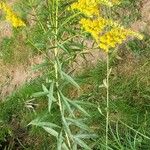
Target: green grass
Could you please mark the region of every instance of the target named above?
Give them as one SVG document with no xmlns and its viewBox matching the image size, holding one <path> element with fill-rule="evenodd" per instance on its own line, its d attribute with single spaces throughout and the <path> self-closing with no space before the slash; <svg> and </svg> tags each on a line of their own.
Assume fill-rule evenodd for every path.
<svg viewBox="0 0 150 150">
<path fill-rule="evenodd" d="M 148 75 L 150 71 L 149 58 L 142 53 L 140 57 L 135 53 L 133 53 L 134 57 L 132 61 L 136 61 L 136 68 L 132 71 L 135 73 L 129 72 L 125 73 L 129 68 L 122 68 L 123 72 L 117 68 L 121 67 L 119 65 L 123 64 L 126 58 L 130 52 L 126 48 L 126 53 L 122 55 L 122 60 L 115 59 L 111 63 L 113 70 L 110 77 L 110 102 L 109 143 L 110 149 L 114 149 L 118 150 L 123 149 L 127 150 L 134 149 L 132 150 L 142 149 L 146 150 L 150 148 L 149 140 L 146 136 L 150 137 L 149 131 L 150 129 L 150 120 L 148 116 L 150 115 L 149 103 L 150 99 L 150 91 L 149 84 L 150 76 Z M 39 145 L 43 149 L 53 148 L 54 145 L 50 146 L 53 140 L 51 136 L 48 136 L 46 132 L 39 128 L 28 126 L 27 125 L 29 122 L 37 117 L 41 117 L 47 121 L 51 118 L 54 122 L 58 120 L 57 109 L 52 109 L 54 115 L 52 116 L 46 113 L 47 105 L 47 101 L 45 101 L 45 96 L 32 102 L 35 104 L 39 104 L 35 108 L 35 113 L 25 107 L 28 100 L 30 100 L 33 93 L 41 90 L 41 83 L 46 82 L 42 79 L 34 81 L 29 84 L 23 86 L 20 90 L 16 92 L 11 96 L 4 102 L 0 103 L 0 111 L 1 109 L 0 120 L 2 121 L 0 127 L 4 130 L 1 130 L 0 134 L 1 144 L 4 139 L 15 139 L 20 138 L 20 140 L 24 146 L 30 149 L 36 149 Z M 102 82 L 105 77 L 106 73 L 106 66 L 104 62 L 99 62 L 94 68 L 85 70 L 82 74 L 76 77 L 84 91 L 80 97 L 81 101 L 86 101 L 91 102 L 97 106 L 99 106 L 100 112 L 96 107 L 82 106 L 92 115 L 87 122 L 99 136 L 96 140 L 92 139 L 89 141 L 93 147 L 94 146 L 96 150 L 101 149 L 105 149 L 103 145 L 105 141 L 105 116 L 102 115 L 105 114 L 105 89 L 98 87 L 104 82 Z M 23 139 L 18 136 L 23 133 L 17 134 L 13 125 L 13 121 L 19 126 L 18 128 L 24 130 L 26 136 Z M 132 43 L 129 43 L 128 47 L 131 51 L 133 47 Z M 33 138 L 37 139 L 33 142 L 38 145 L 33 146 L 31 141 Z M 66 93 L 70 89 L 66 88 Z M 89 85 L 89 89 L 85 87 Z M 22 147 L 21 145 L 18 146 Z"/>
<path fill-rule="evenodd" d="M 150 107 L 149 103 L 150 97 L 149 98 L 150 93 L 149 80 L 150 80 L 149 76 L 150 68 L 149 70 L 150 65 L 148 63 L 149 59 L 145 57 L 145 60 L 139 60 L 136 70 L 135 69 L 134 74 L 128 75 L 121 74 L 114 69 L 111 74 L 110 81 L 110 126 L 112 133 L 110 132 L 109 140 L 109 144 L 112 149 L 149 149 L 150 147 L 149 140 L 138 134 L 137 132 L 139 132 L 150 137 L 149 131 L 150 127 L 149 125 L 150 121 L 148 117 L 150 114 L 149 107 Z M 92 77 L 89 77 L 87 81 L 90 81 L 89 84 L 92 84 L 94 88 L 90 91 L 90 95 L 84 96 L 84 100 L 87 101 L 93 102 L 100 105 L 101 110 L 105 115 L 105 94 L 106 94 L 104 90 L 95 86 L 101 84 L 100 82 L 103 77 L 104 80 L 105 76 L 104 73 L 106 68 L 101 64 L 87 74 Z M 92 109 L 91 112 L 93 116 L 91 121 L 99 127 L 98 132 L 100 136 L 100 143 L 105 139 L 105 117 L 96 111 Z M 102 145 L 98 144 L 99 149 L 106 149 Z M 114 138 L 120 138 L 121 140 L 117 142 Z M 113 65 L 116 69 L 119 65 Z M 125 67 L 121 69 L 126 69 Z M 81 79 L 84 80 L 85 78 Z M 117 130 L 116 128 L 117 125 Z"/>
</svg>

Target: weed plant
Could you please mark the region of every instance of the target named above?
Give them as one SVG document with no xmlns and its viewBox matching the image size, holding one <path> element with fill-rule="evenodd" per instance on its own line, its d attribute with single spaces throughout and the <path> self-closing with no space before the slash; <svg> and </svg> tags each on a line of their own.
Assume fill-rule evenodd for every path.
<svg viewBox="0 0 150 150">
<path fill-rule="evenodd" d="M 39 53 L 45 56 L 45 62 L 35 67 L 34 69 L 42 69 L 45 65 L 47 71 L 46 80 L 40 80 L 42 91 L 38 91 L 39 87 L 34 83 L 13 96 L 1 105 L 2 112 L 1 117 L 1 126 L 4 130 L 1 133 L 2 140 L 11 137 L 14 131 L 19 130 L 20 134 L 30 130 L 30 135 L 34 134 L 34 129 L 31 125 L 42 128 L 47 134 L 43 131 L 36 129 L 36 134 L 41 137 L 35 141 L 38 142 L 43 138 L 44 142 L 40 145 L 40 149 L 65 149 L 69 150 L 86 149 L 142 149 L 149 149 L 148 140 L 150 140 L 149 135 L 145 128 L 149 129 L 147 117 L 149 113 L 147 101 L 149 89 L 146 84 L 148 79 L 143 80 L 137 75 L 141 71 L 143 74 L 143 70 L 135 70 L 134 78 L 115 74 L 116 69 L 111 66 L 117 67 L 116 52 L 119 44 L 121 44 L 129 37 L 135 37 L 142 39 L 142 35 L 125 28 L 110 18 L 111 6 L 120 4 L 120 1 L 92 1 L 80 0 L 76 2 L 54 0 L 52 1 L 27 1 L 27 10 L 31 10 L 34 14 L 34 18 L 35 24 L 27 29 L 28 23 L 22 20 L 3 2 L 0 6 L 6 13 L 6 19 L 15 27 L 24 26 L 24 31 L 26 34 L 26 43 Z M 106 62 L 101 63 L 100 65 L 91 71 L 87 70 L 86 75 L 81 77 L 74 78 L 69 69 L 69 64 L 75 61 L 76 57 L 84 52 L 86 37 L 92 37 L 96 41 L 92 48 L 103 50 L 106 54 Z M 14 135 L 15 139 L 4 148 L 10 149 L 14 146 L 13 142 L 16 140 L 26 150 L 29 144 L 23 145 L 21 139 L 26 139 L 18 135 Z M 20 124 L 13 130 L 11 125 L 18 122 L 18 120 L 22 120 L 21 124 L 29 124 L 22 129 L 26 131 L 20 131 Z M 143 108 L 139 108 L 135 101 L 141 97 L 145 102 Z M 84 82 L 92 88 L 89 94 L 84 93 Z M 76 92 L 73 100 L 69 92 L 70 88 Z M 99 11 L 100 6 L 105 7 L 103 15 Z M 5 122 L 12 124 L 5 127 Z M 77 23 L 79 21 L 82 28 L 82 30 Z M 31 35 L 30 29 L 35 34 Z M 147 67 L 147 62 L 142 68 Z M 144 82 L 143 88 L 141 89 L 142 82 Z M 145 125 L 140 125 L 143 121 Z M 35 149 L 36 146 L 29 148 Z M 52 143 L 51 147 L 48 143 Z M 142 115 L 142 110 L 145 110 Z M 17 112 L 23 112 L 20 114 Z M 29 141 L 27 143 L 33 143 Z M 129 43 L 129 48 L 131 47 Z"/>
</svg>

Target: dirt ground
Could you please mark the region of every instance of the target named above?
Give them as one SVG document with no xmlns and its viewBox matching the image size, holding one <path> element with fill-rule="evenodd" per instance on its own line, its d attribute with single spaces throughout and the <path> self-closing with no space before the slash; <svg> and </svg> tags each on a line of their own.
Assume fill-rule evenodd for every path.
<svg viewBox="0 0 150 150">
<path fill-rule="evenodd" d="M 6 64 L 1 60 L 0 61 L 0 97 L 4 97 L 10 94 L 15 90 L 26 82 L 28 82 L 39 75 L 39 73 L 35 73 L 31 72 L 31 67 L 36 64 L 40 64 L 43 60 L 43 57 L 41 56 L 37 56 L 33 58 L 30 58 L 26 64 L 28 64 L 29 65 L 17 64 L 14 65 Z M 140 8 L 142 19 L 139 20 L 135 22 L 131 25 L 131 28 L 136 31 L 142 32 L 145 31 L 148 33 L 150 33 L 150 1 L 148 0 L 143 0 L 141 3 L 141 10 Z M 100 53 L 95 51 L 94 51 L 86 55 L 86 61 L 82 58 L 81 57 L 77 58 L 77 63 L 71 67 L 78 68 L 78 70 L 83 69 L 87 64 L 90 65 L 86 62 L 90 62 L 90 64 L 96 64 L 97 60 L 101 57 L 105 58 L 104 57 L 106 56 L 102 53 Z M 12 28 L 8 22 L 4 21 L 0 21 L 0 42 L 5 37 L 11 38 L 9 37 L 11 37 L 13 33 Z M 10 5 L 13 5 L 16 0 L 11 0 L 9 1 Z M 88 44 L 90 45 L 90 41 Z"/>
</svg>

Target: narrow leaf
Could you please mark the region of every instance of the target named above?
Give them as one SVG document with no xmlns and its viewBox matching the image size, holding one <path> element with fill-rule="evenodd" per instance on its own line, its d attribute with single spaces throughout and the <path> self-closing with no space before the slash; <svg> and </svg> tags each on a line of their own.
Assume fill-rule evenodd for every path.
<svg viewBox="0 0 150 150">
<path fill-rule="evenodd" d="M 70 101 L 69 101 L 74 107 L 87 116 L 91 116 L 86 112 L 86 110 L 81 107 L 81 106 L 74 102 Z"/>
<path fill-rule="evenodd" d="M 78 134 L 73 137 L 81 139 L 88 139 L 95 138 L 99 137 L 95 134 Z"/>
<path fill-rule="evenodd" d="M 62 120 L 64 127 L 65 130 L 70 137 L 71 139 L 72 135 L 72 134 L 69 127 L 68 123 L 67 123 L 65 118 L 63 117 L 62 116 Z"/>
<path fill-rule="evenodd" d="M 44 127 L 42 128 L 50 134 L 56 137 L 57 139 L 58 135 L 58 132 L 53 129 L 49 127 Z"/>
<path fill-rule="evenodd" d="M 68 112 L 69 112 L 71 116 L 75 117 L 73 112 L 68 101 L 68 98 L 67 98 L 60 92 L 63 102 L 63 103 L 66 107 Z"/>
<path fill-rule="evenodd" d="M 58 136 L 57 145 L 57 150 L 62 150 L 62 147 L 61 149 L 63 140 L 62 134 L 62 130 Z"/>
<path fill-rule="evenodd" d="M 62 50 L 68 54 L 69 54 L 68 50 L 61 44 L 58 43 L 58 47 L 62 49 Z"/>
<path fill-rule="evenodd" d="M 50 113 L 51 109 L 52 103 L 54 101 L 55 103 L 56 100 L 53 95 L 53 93 L 54 83 L 52 82 L 50 86 L 49 93 L 47 96 L 48 96 L 48 110 Z"/>
<path fill-rule="evenodd" d="M 42 88 L 44 92 L 49 92 L 46 86 L 42 84 Z"/>
<path fill-rule="evenodd" d="M 43 63 L 36 65 L 31 68 L 33 72 L 34 71 L 35 71 L 43 68 L 47 66 L 49 64 L 47 62 L 43 62 Z"/>
<path fill-rule="evenodd" d="M 69 150 L 69 149 L 65 143 L 63 143 L 62 146 L 62 150 Z"/>
<path fill-rule="evenodd" d="M 70 76 L 66 74 L 66 73 L 62 71 L 62 74 L 64 78 L 65 79 L 74 86 L 79 89 L 80 89 L 80 88 L 76 81 Z"/>
<path fill-rule="evenodd" d="M 81 147 L 86 149 L 87 150 L 91 150 L 91 148 L 82 140 L 78 138 L 76 138 L 74 137 L 75 140 L 77 144 L 81 146 Z"/>
<path fill-rule="evenodd" d="M 74 141 L 72 150 L 77 150 L 77 145 Z"/>
<path fill-rule="evenodd" d="M 103 81 L 103 83 L 106 89 L 107 88 L 108 88 L 107 82 L 105 78 Z"/>
<path fill-rule="evenodd" d="M 72 123 L 74 125 L 84 130 L 85 130 L 89 131 L 90 129 L 87 125 L 77 119 L 75 119 L 67 118 L 67 121 Z"/>
<path fill-rule="evenodd" d="M 61 128 L 59 126 L 53 123 L 40 121 L 38 118 L 33 120 L 27 125 L 33 125 L 42 127 L 46 127 L 57 128 Z"/>
<path fill-rule="evenodd" d="M 33 92 L 32 97 L 36 97 L 34 98 L 39 97 L 46 96 L 48 93 L 49 92 L 37 92 L 35 93 L 34 94 Z"/>
</svg>

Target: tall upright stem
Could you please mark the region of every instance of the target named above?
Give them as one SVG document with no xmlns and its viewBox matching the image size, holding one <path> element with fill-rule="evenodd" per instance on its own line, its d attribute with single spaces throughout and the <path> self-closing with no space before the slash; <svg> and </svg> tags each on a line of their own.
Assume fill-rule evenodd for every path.
<svg viewBox="0 0 150 150">
<path fill-rule="evenodd" d="M 106 150 L 108 150 L 108 137 L 109 123 L 109 70 L 110 72 L 109 67 L 109 53 L 107 53 L 107 75 L 106 80 L 107 84 L 106 91 L 107 89 L 106 93 L 107 91 L 106 104 Z"/>
<path fill-rule="evenodd" d="M 60 112 L 61 116 L 64 117 L 63 106 L 62 106 L 60 94 L 58 89 L 59 87 L 58 78 L 59 78 L 58 74 L 59 76 L 58 63 L 58 55 L 59 55 L 57 46 L 58 42 L 58 0 L 54 0 L 53 3 L 55 2 L 55 46 L 54 44 L 55 48 L 54 50 L 55 62 L 54 66 L 55 70 L 55 80 L 56 80 L 55 82 L 57 90 L 57 96 Z M 71 144 L 67 133 L 65 132 L 67 140 L 67 142 L 70 149 L 71 145 Z"/>
<path fill-rule="evenodd" d="M 53 1 L 54 4 L 55 2 L 55 5 L 53 4 L 55 8 L 55 39 L 54 48 L 55 46 L 54 51 L 55 61 L 54 65 L 55 71 L 55 79 L 56 81 L 55 80 L 57 91 L 58 92 L 58 85 L 59 87 L 58 78 L 58 65 L 57 61 L 58 57 L 58 50 L 57 46 L 58 42 L 58 36 L 57 38 L 58 34 L 58 0 L 54 1 L 56 2 Z M 59 93 L 58 93 L 57 93 L 58 99 L 59 100 L 60 99 L 59 96 L 60 98 Z M 59 106 L 61 107 L 61 103 L 59 101 Z M 63 108 L 59 108 L 61 109 Z"/>
</svg>

